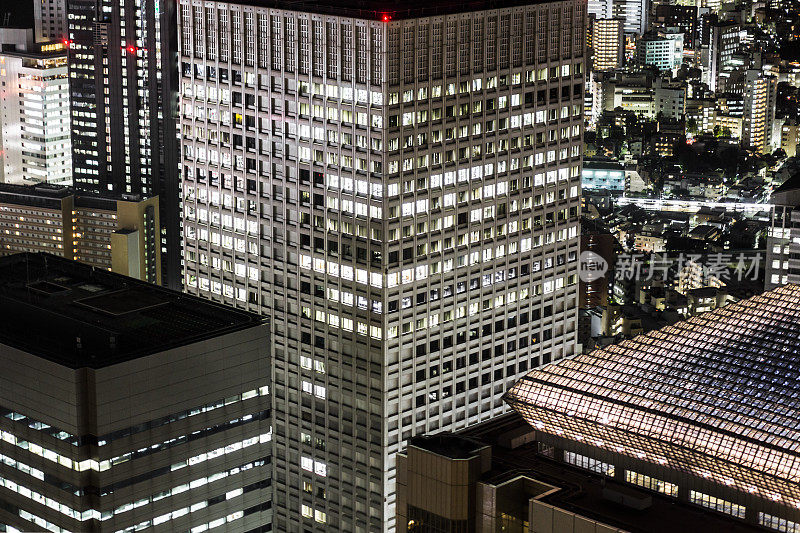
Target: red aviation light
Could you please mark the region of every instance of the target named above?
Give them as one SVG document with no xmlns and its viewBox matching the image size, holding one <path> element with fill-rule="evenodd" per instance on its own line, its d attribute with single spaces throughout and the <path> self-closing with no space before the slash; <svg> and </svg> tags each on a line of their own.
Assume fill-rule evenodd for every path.
<svg viewBox="0 0 800 533">
<path fill-rule="evenodd" d="M 391 16 L 388 14 L 383 14 L 381 18 L 382 22 L 387 23 L 391 21 Z"/>
</svg>

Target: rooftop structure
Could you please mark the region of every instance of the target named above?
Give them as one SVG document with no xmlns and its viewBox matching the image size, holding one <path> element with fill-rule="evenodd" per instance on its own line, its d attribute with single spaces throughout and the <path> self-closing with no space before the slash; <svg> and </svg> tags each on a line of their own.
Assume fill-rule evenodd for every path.
<svg viewBox="0 0 800 533">
<path fill-rule="evenodd" d="M 510 389 L 504 398 L 537 430 L 537 439 L 549 445 L 603 457 L 603 464 L 630 467 L 677 486 L 689 500 L 768 527 L 775 519 L 797 523 L 800 518 L 800 434 L 798 389 L 800 378 L 797 338 L 800 333 L 800 285 L 789 285 L 607 348 L 534 370 Z"/>
<path fill-rule="evenodd" d="M 640 486 L 632 487 L 623 482 L 627 474 L 621 471 L 603 475 L 560 463 L 542 452 L 543 448 L 534 439 L 534 432 L 518 414 L 510 414 L 494 418 L 457 433 L 443 433 L 413 437 L 398 458 L 398 522 L 410 531 L 427 531 L 426 526 L 436 524 L 444 531 L 474 531 L 478 533 L 498 531 L 549 533 L 571 533 L 579 531 L 598 533 L 673 533 L 681 530 L 735 533 L 755 532 L 761 529 L 717 513 L 707 512 Z"/>
<path fill-rule="evenodd" d="M 439 2 L 427 2 L 423 0 L 410 0 L 406 1 L 394 0 L 385 1 L 371 0 L 352 1 L 348 0 L 324 0 L 319 2 L 306 0 L 291 0 L 283 2 L 278 0 L 245 0 L 239 3 L 250 5 L 295 11 L 365 19 L 387 22 L 404 19 L 446 15 L 486 10 L 520 7 L 540 3 L 547 3 L 546 0 L 533 1 L 529 0 L 502 0 L 498 1 L 482 0 L 468 0 L 463 2 L 456 0 L 446 0 Z"/>
<path fill-rule="evenodd" d="M 251 327 L 262 320 L 255 315 L 231 309 L 200 298 L 168 290 L 140 281 L 48 254 L 18 254 L 0 258 L 0 309 L 4 310 L 4 320 L 0 322 L 0 342 L 73 368 L 86 367 L 99 368 L 137 357 L 196 342 L 229 332 Z M 42 324 L 47 324 L 47 335 L 40 335 Z"/>
</svg>

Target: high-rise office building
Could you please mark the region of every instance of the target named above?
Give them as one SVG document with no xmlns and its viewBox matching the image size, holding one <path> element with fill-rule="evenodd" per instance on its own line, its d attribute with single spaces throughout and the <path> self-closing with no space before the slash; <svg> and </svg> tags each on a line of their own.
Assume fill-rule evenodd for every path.
<svg viewBox="0 0 800 533">
<path fill-rule="evenodd" d="M 167 531 L 259 531 L 270 526 L 270 381 L 269 330 L 260 317 L 49 254 L 19 254 L 0 259 L 0 365 L 0 434 L 2 441 L 0 480 L 0 529 L 7 531 L 137 531 L 154 527 Z"/>
<path fill-rule="evenodd" d="M 164 283 L 174 287 L 180 287 L 180 243 L 178 165 L 178 146 L 176 130 L 177 95 L 175 87 L 177 75 L 176 52 L 175 4 L 173 0 L 148 2 L 122 1 L 69 0 L 69 56 L 74 182 L 76 189 L 85 192 L 159 196 L 161 209 L 160 247 L 163 255 Z"/>
<path fill-rule="evenodd" d="M 270 315 L 275 333 L 276 530 L 380 531 L 394 528 L 394 455 L 409 436 L 434 429 L 463 427 L 504 410 L 498 395 L 528 369 L 575 353 L 585 17 L 585 5 L 574 0 L 536 3 L 411 5 L 402 11 L 350 10 L 337 3 L 296 2 L 291 10 L 262 5 L 184 1 L 179 8 L 184 228 L 187 291 Z"/>
<path fill-rule="evenodd" d="M 739 24 L 731 21 L 715 22 L 712 17 L 703 32 L 703 44 L 701 48 L 701 61 L 702 81 L 714 92 L 721 92 L 725 90 L 725 84 L 733 68 L 735 60 L 734 55 L 742 49 L 745 33 Z"/>
<path fill-rule="evenodd" d="M 777 78 L 763 74 L 760 70 L 748 70 L 745 75 L 744 96 L 744 114 L 742 122 L 742 145 L 761 153 L 770 153 L 778 147 L 780 141 L 775 138 L 775 117 L 777 97 Z"/>
<path fill-rule="evenodd" d="M 33 6 L 22 2 L 18 10 L 4 20 L 0 9 L 0 183 L 32 184 L 44 182 L 69 185 L 72 180 L 69 103 L 66 48 L 62 40 L 54 41 L 40 37 L 42 20 L 35 17 Z"/>
<path fill-rule="evenodd" d="M 625 21 L 624 28 L 626 33 L 640 35 L 644 34 L 648 28 L 649 15 L 651 3 L 650 0 L 612 0 L 613 6 L 611 16 L 615 18 L 621 18 Z"/>
<path fill-rule="evenodd" d="M 623 67 L 625 49 L 624 20 L 620 19 L 596 19 L 592 21 L 592 48 L 593 58 L 592 67 L 594 71 L 610 70 Z"/>
</svg>

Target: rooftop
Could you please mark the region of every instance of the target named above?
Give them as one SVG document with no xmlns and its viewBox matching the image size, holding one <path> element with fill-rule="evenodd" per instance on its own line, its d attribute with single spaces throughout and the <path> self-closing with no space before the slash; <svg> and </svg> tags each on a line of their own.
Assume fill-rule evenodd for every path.
<svg viewBox="0 0 800 533">
<path fill-rule="evenodd" d="M 506 401 L 540 431 L 574 441 L 587 440 L 597 447 L 662 465 L 766 498 L 800 506 L 800 344 L 800 285 L 789 285 L 606 348 L 540 368 L 525 376 L 506 393 Z"/>
<path fill-rule="evenodd" d="M 410 0 L 402 2 L 398 0 L 324 0 L 320 1 L 300 0 L 241 0 L 244 4 L 273 8 L 329 15 L 350 17 L 387 22 L 403 19 L 408 19 L 432 16 L 438 16 L 469 12 L 517 7 L 544 3 L 544 0 L 444 0 L 437 2 L 427 2 L 423 0 Z"/>
<path fill-rule="evenodd" d="M 0 312 L 4 318 L 0 323 L 0 342 L 72 368 L 89 367 L 98 368 L 200 341 L 262 324 L 261 317 L 198 298 L 49 254 L 17 254 L 0 258 Z"/>
<path fill-rule="evenodd" d="M 484 445 L 477 441 L 451 434 L 442 433 L 429 436 L 417 436 L 413 437 L 409 440 L 409 444 L 452 459 L 464 459 L 474 456 Z"/>
<path fill-rule="evenodd" d="M 711 531 L 721 533 L 741 533 L 763 531 L 759 528 L 741 522 L 650 491 L 641 490 L 617 483 L 594 473 L 552 460 L 538 453 L 538 443 L 529 438 L 523 444 L 509 443 L 508 435 L 520 436 L 520 428 L 528 426 L 524 419 L 515 413 L 509 413 L 462 430 L 457 435 L 491 447 L 492 469 L 482 475 L 481 481 L 499 486 L 518 476 L 525 476 L 539 482 L 554 486 L 559 489 L 538 498 L 544 502 L 555 506 L 632 533 L 673 533 L 677 531 Z M 608 500 L 602 493 L 604 487 L 613 487 L 616 491 L 650 496 L 653 504 L 645 510 L 635 510 Z"/>
</svg>

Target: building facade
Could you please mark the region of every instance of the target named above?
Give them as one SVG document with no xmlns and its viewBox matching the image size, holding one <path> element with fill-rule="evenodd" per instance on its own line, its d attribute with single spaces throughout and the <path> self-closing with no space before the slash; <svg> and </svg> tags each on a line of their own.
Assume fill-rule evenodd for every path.
<svg viewBox="0 0 800 533">
<path fill-rule="evenodd" d="M 5 370 L 0 378 L 0 430 L 2 437 L 0 481 L 0 523 L 4 531 L 136 531 L 151 528 L 173 531 L 267 531 L 271 522 L 270 385 L 269 329 L 260 317 L 48 254 L 20 254 L 0 259 L 0 304 L 4 318 L 0 331 L 0 360 Z M 47 324 L 32 335 L 31 324 Z"/>
<path fill-rule="evenodd" d="M 701 62 L 702 80 L 712 92 L 725 92 L 725 84 L 731 73 L 735 60 L 734 55 L 742 49 L 746 34 L 740 25 L 734 22 L 724 21 L 726 22 L 709 22 L 707 31 L 708 36 L 701 47 Z"/>
<path fill-rule="evenodd" d="M 73 189 L 65 187 L 0 185 L 0 256 L 26 252 L 46 252 L 139 279 L 156 283 L 161 279 L 161 257 L 155 239 L 159 221 L 158 197 L 143 199 L 131 196 L 118 198 L 77 195 Z"/>
<path fill-rule="evenodd" d="M 97 194 L 159 196 L 161 200 L 161 227 L 158 234 L 164 268 L 162 281 L 172 287 L 180 287 L 180 239 L 178 177 L 178 144 L 176 132 L 177 94 L 175 4 L 172 0 L 144 3 L 129 1 L 118 2 L 86 0 L 69 0 L 69 57 L 74 185 L 78 191 Z"/>
<path fill-rule="evenodd" d="M 771 214 L 771 223 L 766 243 L 765 289 L 769 290 L 788 283 L 800 283 L 800 208 L 800 173 L 789 179 L 772 193 L 771 200 L 773 207 Z"/>
<path fill-rule="evenodd" d="M 247 5 L 184 1 L 179 6 L 184 235 L 187 292 L 267 314 L 274 323 L 276 467 L 276 530 L 376 531 L 394 529 L 395 453 L 411 435 L 435 429 L 461 427 L 504 410 L 497 396 L 527 369 L 575 353 L 585 13 L 584 5 L 570 1 L 460 11 L 451 5 L 435 9 L 416 7 L 407 12 L 345 11 L 328 4 L 301 5 L 297 11 Z"/>
<path fill-rule="evenodd" d="M 778 147 L 773 136 L 777 95 L 777 79 L 773 77 L 764 75 L 756 70 L 748 70 L 745 79 L 744 104 L 744 115 L 742 120 L 741 137 L 743 146 L 750 148 L 759 153 L 770 153 Z"/>
<path fill-rule="evenodd" d="M 660 32 L 645 35 L 636 42 L 636 61 L 641 66 L 649 65 L 654 66 L 661 71 L 670 71 L 675 72 L 681 67 L 683 56 L 683 34 L 679 34 Z"/>
<path fill-rule="evenodd" d="M 34 24 L 21 28 L 0 28 L 0 125 L 0 183 L 31 184 L 44 182 L 65 185 L 71 184 L 72 177 L 67 56 L 65 46 L 61 41 L 36 40 Z"/>
<path fill-rule="evenodd" d="M 781 131 L 780 148 L 783 149 L 787 157 L 796 157 L 797 153 L 797 147 L 800 142 L 800 126 L 797 120 L 789 118 L 786 118 L 781 127 Z"/>
<path fill-rule="evenodd" d="M 592 21 L 592 36 L 593 70 L 598 71 L 607 70 L 611 70 L 622 67 L 624 62 L 624 49 L 625 39 L 623 26 L 624 22 L 622 19 L 596 19 Z"/>
</svg>

